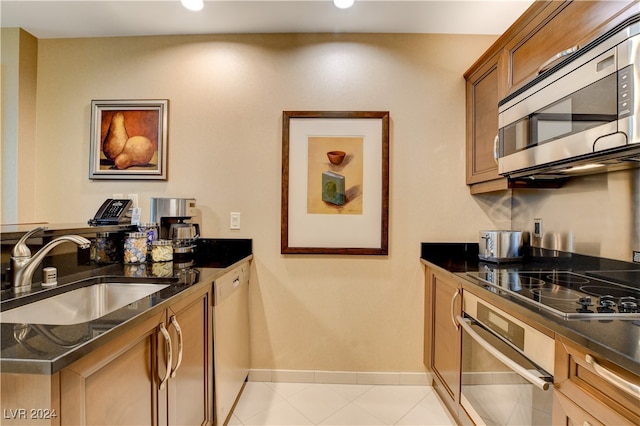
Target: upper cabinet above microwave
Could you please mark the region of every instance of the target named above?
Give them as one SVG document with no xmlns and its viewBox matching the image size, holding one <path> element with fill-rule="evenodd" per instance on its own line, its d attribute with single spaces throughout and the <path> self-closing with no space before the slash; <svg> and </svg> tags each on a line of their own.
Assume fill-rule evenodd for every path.
<svg viewBox="0 0 640 426">
<path fill-rule="evenodd" d="M 566 50 L 581 46 L 633 15 L 640 12 L 640 6 L 636 0 L 610 1 L 606 0 L 596 1 L 561 0 L 549 1 L 537 0 L 476 62 L 465 74 L 466 84 L 466 147 L 467 157 L 466 180 L 472 194 L 502 190 L 530 184 L 507 179 L 498 175 L 496 140 L 498 129 L 498 101 L 537 75 L 541 66 Z"/>
</svg>

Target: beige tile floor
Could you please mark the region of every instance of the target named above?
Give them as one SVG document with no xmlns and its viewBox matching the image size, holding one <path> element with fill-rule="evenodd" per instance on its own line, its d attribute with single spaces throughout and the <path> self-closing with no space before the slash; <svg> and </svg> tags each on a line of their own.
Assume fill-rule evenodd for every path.
<svg viewBox="0 0 640 426">
<path fill-rule="evenodd" d="M 232 426 L 239 425 L 269 425 L 273 426 L 294 425 L 415 425 L 432 425 L 444 426 L 456 425 L 431 387 L 427 386 L 389 385 L 358 385 L 266 382 L 247 382 L 228 424 Z"/>
</svg>

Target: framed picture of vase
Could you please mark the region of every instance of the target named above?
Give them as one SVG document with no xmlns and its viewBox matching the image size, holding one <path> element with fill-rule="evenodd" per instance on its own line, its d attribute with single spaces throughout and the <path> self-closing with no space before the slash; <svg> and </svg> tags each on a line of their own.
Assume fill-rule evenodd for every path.
<svg viewBox="0 0 640 426">
<path fill-rule="evenodd" d="M 284 111 L 282 137 L 281 239 L 281 254 L 321 254 L 388 255 L 389 159 L 389 112 L 335 111 Z"/>
<path fill-rule="evenodd" d="M 148 179 L 167 180 L 167 144 L 168 100 L 92 100 L 91 105 L 91 142 L 89 175 L 90 179 Z"/>
</svg>

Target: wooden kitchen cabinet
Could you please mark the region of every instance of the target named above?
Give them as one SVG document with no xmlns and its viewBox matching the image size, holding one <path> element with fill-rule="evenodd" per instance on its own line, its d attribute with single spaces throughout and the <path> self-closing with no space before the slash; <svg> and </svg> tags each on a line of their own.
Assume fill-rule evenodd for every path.
<svg viewBox="0 0 640 426">
<path fill-rule="evenodd" d="M 176 343 L 175 350 L 183 354 L 178 354 L 178 359 L 173 361 L 176 365 L 167 384 L 168 389 L 166 402 L 168 415 L 168 425 L 203 425 L 212 423 L 212 388 L 211 315 L 211 301 L 210 286 L 205 289 L 171 306 L 167 312 L 168 328 L 172 338 Z M 182 335 L 182 348 L 180 352 L 180 337 L 178 331 L 178 326 Z"/>
<path fill-rule="evenodd" d="M 503 66 L 506 73 L 506 86 L 507 92 L 522 85 L 537 75 L 541 65 L 558 53 L 576 46 L 579 48 L 622 21 L 633 13 L 635 3 L 637 12 L 637 2 L 628 0 L 616 1 L 577 1 L 561 1 L 543 2 L 544 6 L 539 13 L 518 31 L 518 36 L 506 43 L 503 54 L 506 55 L 506 62 Z"/>
<path fill-rule="evenodd" d="M 466 114 L 467 118 L 466 135 L 466 162 L 467 184 L 475 185 L 485 182 L 500 180 L 493 185 L 494 190 L 506 189 L 506 180 L 499 175 L 495 149 L 496 138 L 498 133 L 498 108 L 499 94 L 497 89 L 499 82 L 499 61 L 500 55 L 496 54 L 466 77 Z"/>
<path fill-rule="evenodd" d="M 617 366 L 603 359 L 592 353 L 586 348 L 565 338 L 556 335 L 555 356 L 553 424 L 589 424 L 593 426 L 600 424 L 609 425 L 640 424 L 640 394 L 638 390 L 640 386 L 640 376 Z M 596 371 L 593 365 L 587 361 L 588 355 L 605 370 L 636 386 L 634 395 L 615 386 Z"/>
<path fill-rule="evenodd" d="M 210 350 L 210 287 L 206 286 L 127 332 L 61 371 L 61 424 L 124 425 L 138 424 L 153 425 L 202 425 L 211 423 L 212 380 Z M 171 351 L 167 346 L 167 338 L 171 340 Z M 169 351 L 172 356 L 168 372 Z"/>
<path fill-rule="evenodd" d="M 2 372 L 0 376 L 0 391 L 2 411 L 2 420 L 0 424 L 7 426 L 17 425 L 22 426 L 36 425 L 41 426 L 60 426 L 60 374 L 56 373 L 52 375 L 9 373 Z"/>
<path fill-rule="evenodd" d="M 609 1 L 590 1 L 562 0 L 546 1 L 538 0 L 480 57 L 464 75 L 466 82 L 466 181 L 472 195 L 519 187 L 527 187 L 539 183 L 533 182 L 512 181 L 500 176 L 494 158 L 495 147 L 494 143 L 498 130 L 498 101 L 536 76 L 541 65 L 556 54 L 575 45 L 582 46 L 597 36 L 605 32 L 635 13 L 640 12 L 637 1 L 631 0 Z"/>
<path fill-rule="evenodd" d="M 434 375 L 434 387 L 452 413 L 458 414 L 460 394 L 461 350 L 461 331 L 455 322 L 455 315 L 462 315 L 462 290 L 461 285 L 445 273 L 427 266 L 425 273 L 425 336 L 424 359 L 425 365 Z"/>
<path fill-rule="evenodd" d="M 151 318 L 111 342 L 88 355 L 61 371 L 61 424 L 86 425 L 110 425 L 143 424 L 155 425 L 159 423 L 157 402 L 158 396 L 157 361 L 155 357 L 158 325 L 165 322 L 165 312 Z"/>
</svg>

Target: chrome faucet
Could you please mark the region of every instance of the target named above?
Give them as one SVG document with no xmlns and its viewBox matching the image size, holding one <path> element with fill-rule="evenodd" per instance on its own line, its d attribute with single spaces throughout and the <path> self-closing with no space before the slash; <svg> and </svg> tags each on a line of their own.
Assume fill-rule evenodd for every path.
<svg viewBox="0 0 640 426">
<path fill-rule="evenodd" d="M 90 245 L 90 241 L 83 237 L 76 235 L 64 235 L 52 240 L 45 245 L 32 257 L 31 252 L 26 243 L 27 239 L 36 233 L 45 230 L 45 227 L 38 227 L 26 233 L 16 244 L 13 248 L 11 254 L 11 262 L 13 274 L 13 289 L 15 293 L 21 293 L 30 291 L 32 282 L 33 273 L 37 267 L 51 250 L 58 245 L 65 242 L 72 242 L 76 244 L 81 248 L 88 248 Z"/>
</svg>

